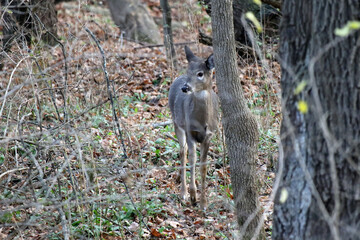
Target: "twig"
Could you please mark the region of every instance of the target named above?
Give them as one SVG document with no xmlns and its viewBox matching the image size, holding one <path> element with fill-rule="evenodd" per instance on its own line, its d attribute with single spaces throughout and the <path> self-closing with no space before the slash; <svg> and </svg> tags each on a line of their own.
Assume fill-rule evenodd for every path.
<svg viewBox="0 0 360 240">
<path fill-rule="evenodd" d="M 107 87 L 108 93 L 112 108 L 114 120 L 116 124 L 118 131 L 118 138 L 119 138 L 123 148 L 123 152 L 126 159 L 127 158 L 127 154 L 125 146 L 123 139 L 123 137 L 119 122 L 115 109 L 113 96 L 112 92 L 110 88 L 110 82 L 106 66 L 106 60 L 104 51 L 99 42 L 99 41 L 91 31 L 86 27 L 85 28 L 86 32 L 88 32 L 96 44 L 102 56 L 103 62 L 103 70 L 105 75 L 105 79 L 107 83 Z"/>
<path fill-rule="evenodd" d="M 179 141 L 170 134 L 169 133 L 165 133 L 164 136 L 169 138 L 176 142 L 177 142 Z"/>
<path fill-rule="evenodd" d="M 270 5 L 281 10 L 282 2 L 283 1 L 268 0 L 262 0 L 263 3 Z"/>
<path fill-rule="evenodd" d="M 139 211 L 134 202 L 132 197 L 131 196 L 127 185 L 125 181 L 124 180 L 123 184 L 125 188 L 125 190 L 127 194 L 128 195 L 131 202 L 134 208 L 138 213 L 141 219 L 141 221 L 145 226 L 150 233 L 151 231 L 151 230 L 147 224 L 145 223 L 143 214 Z"/>
<path fill-rule="evenodd" d="M 45 181 L 44 177 L 44 173 L 39 163 L 30 149 L 28 157 L 29 156 L 31 158 L 32 162 L 37 170 L 39 174 L 37 176 L 42 186 L 43 190 L 48 192 L 51 193 L 49 190 L 48 186 Z M 64 212 L 61 207 L 57 207 L 59 208 L 56 208 L 60 216 L 61 220 L 61 224 L 63 229 L 64 239 L 66 240 L 70 239 L 70 236 L 68 227 L 66 223 L 66 217 Z M 23 132 L 22 128 L 23 128 L 22 124 L 25 118 L 26 117 L 32 113 L 28 114 L 23 116 L 18 123 L 18 127 L 19 137 L 21 141 L 22 145 L 22 149 L 26 152 L 26 150 L 28 150 L 27 146 L 23 140 Z M 50 193 L 51 199 L 55 199 L 52 193 L 51 195 Z M 30 219 L 29 222 L 33 222 L 33 219 Z M 53 200 L 48 199 L 52 202 Z M 32 168 L 28 169 L 31 170 L 31 169 Z M 31 182 L 31 177 L 30 180 Z"/>
<path fill-rule="evenodd" d="M 137 47 L 134 48 L 134 50 L 146 48 L 164 47 L 166 46 L 163 44 L 152 44 L 154 45 L 149 45 Z M 196 41 L 190 41 L 188 42 L 174 43 L 175 46 L 182 46 L 187 45 L 199 43 Z"/>
<path fill-rule="evenodd" d="M 106 67 L 106 61 L 105 54 L 98 40 L 95 36 L 89 29 L 85 27 L 86 32 L 88 32 L 93 40 L 94 40 L 102 56 L 103 62 L 103 69 L 105 76 L 105 77 L 107 84 L 108 92 L 111 104 L 112 105 L 113 115 L 115 121 L 119 132 L 119 136 L 122 144 L 123 146 L 124 156 L 127 157 L 126 149 L 123 141 L 122 134 L 117 116 L 115 109 L 113 97 L 110 87 L 110 83 Z M 136 206 L 130 193 L 126 183 L 124 182 L 123 182 L 126 192 L 134 208 L 138 213 L 141 219 L 141 222 L 145 225 L 149 232 L 151 232 L 150 228 L 148 226 L 144 221 L 144 217 L 142 213 L 140 212 Z"/>
<path fill-rule="evenodd" d="M 144 126 L 140 126 L 139 129 L 142 130 L 146 128 L 150 128 L 148 127 L 155 128 L 167 126 L 173 123 L 172 122 L 171 120 L 167 121 L 158 123 L 149 124 Z"/>
<path fill-rule="evenodd" d="M 17 69 L 22 61 L 28 58 L 29 57 L 25 57 L 21 59 L 14 68 L 12 72 L 11 73 L 8 83 L 8 85 L 6 89 L 5 94 L 3 98 L 4 99 L 3 102 L 0 112 L 0 116 L 1 116 L 6 102 L 6 98 L 8 94 L 9 90 L 13 77 L 14 73 Z"/>
<path fill-rule="evenodd" d="M 49 35 L 53 37 L 53 38 L 61 47 L 64 58 L 65 77 L 64 87 L 65 89 L 65 94 L 60 94 L 63 96 L 64 104 L 64 121 L 69 120 L 67 119 L 66 104 L 66 93 L 68 85 L 67 86 L 68 78 L 68 74 L 67 76 L 68 70 L 66 55 L 65 48 L 63 44 L 51 31 L 47 30 L 46 26 L 43 24 L 39 17 L 35 14 L 34 15 L 38 22 L 39 22 Z M 61 120 L 56 103 L 52 93 L 52 86 L 50 85 L 51 91 L 50 89 L 50 94 L 57 113 L 59 119 L 61 122 Z M 41 73 L 43 75 L 42 71 L 41 71 L 39 66 L 37 62 L 36 62 Z M 60 91 L 61 93 L 63 92 L 61 91 Z"/>
<path fill-rule="evenodd" d="M 9 170 L 5 172 L 0 175 L 0 179 L 4 176 L 8 174 L 13 172 L 20 171 L 28 169 L 27 167 L 21 167 L 23 168 L 18 168 Z"/>
</svg>

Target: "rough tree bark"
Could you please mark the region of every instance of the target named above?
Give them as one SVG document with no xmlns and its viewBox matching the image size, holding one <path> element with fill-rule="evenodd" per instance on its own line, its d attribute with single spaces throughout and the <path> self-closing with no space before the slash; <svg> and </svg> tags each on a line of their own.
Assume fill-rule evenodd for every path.
<svg viewBox="0 0 360 240">
<path fill-rule="evenodd" d="M 163 19 L 164 39 L 164 43 L 166 50 L 167 59 L 169 64 L 171 64 L 172 68 L 177 68 L 177 63 L 176 54 L 173 42 L 172 28 L 171 21 L 172 20 L 171 15 L 171 10 L 169 5 L 168 0 L 160 0 L 160 4 L 163 12 Z"/>
<path fill-rule="evenodd" d="M 343 27 L 349 20 L 360 19 L 360 2 L 356 0 L 341 1 L 333 0 L 294 1 L 284 0 L 282 8 L 283 14 L 281 33 L 280 53 L 282 69 L 282 78 L 283 120 L 281 130 L 281 143 L 283 147 L 283 171 L 278 173 L 280 185 L 275 202 L 273 228 L 273 239 L 359 239 L 360 219 L 360 140 L 360 86 L 359 81 L 360 67 L 359 30 L 346 37 L 335 36 L 335 29 Z M 299 101 L 306 101 L 308 108 L 298 112 Z M 307 84 L 306 89 L 294 91 L 304 80 Z"/>
<path fill-rule="evenodd" d="M 110 12 L 111 12 L 112 18 L 116 25 L 120 27 L 121 31 L 125 33 L 125 36 L 133 40 L 142 42 L 155 43 L 160 43 L 161 41 L 160 33 L 158 28 L 145 5 L 138 0 L 107 0 L 108 4 Z"/>
<path fill-rule="evenodd" d="M 240 227 L 253 217 L 245 231 L 241 233 L 245 239 L 250 239 L 254 234 L 255 230 L 259 223 L 260 215 L 257 211 L 258 209 L 258 183 L 255 172 L 258 141 L 258 128 L 256 120 L 249 110 L 241 86 L 237 66 L 234 33 L 232 14 L 232 0 L 212 0 L 213 11 L 212 16 L 213 40 L 216 74 L 216 78 L 221 106 L 223 114 L 222 121 L 230 162 L 231 179 L 234 195 L 234 200 L 236 208 L 237 219 Z"/>
</svg>

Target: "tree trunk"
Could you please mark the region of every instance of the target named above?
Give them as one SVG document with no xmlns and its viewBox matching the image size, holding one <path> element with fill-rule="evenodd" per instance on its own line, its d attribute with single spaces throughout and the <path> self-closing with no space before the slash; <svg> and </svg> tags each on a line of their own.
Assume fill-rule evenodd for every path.
<svg viewBox="0 0 360 240">
<path fill-rule="evenodd" d="M 177 67 L 177 63 L 176 54 L 173 42 L 172 28 L 171 21 L 171 10 L 169 5 L 168 0 L 160 0 L 161 7 L 163 12 L 163 20 L 164 40 L 164 44 L 166 49 L 166 53 L 168 62 L 172 67 L 176 69 Z"/>
<path fill-rule="evenodd" d="M 159 30 L 153 19 L 150 15 L 148 9 L 138 0 L 107 0 L 108 4 L 110 12 L 111 12 L 112 18 L 115 23 L 125 35 L 128 38 L 136 41 L 152 43 L 160 43 L 161 39 Z"/>
<path fill-rule="evenodd" d="M 5 51 L 9 50 L 11 41 L 15 40 L 26 40 L 29 45 L 31 40 L 31 35 L 52 45 L 54 44 L 54 37 L 48 35 L 56 36 L 57 32 L 56 22 L 57 24 L 57 13 L 56 13 L 54 0 L 45 1 L 37 0 L 26 1 L 14 0 L 1 0 L 1 7 L 5 10 L 1 12 L 3 19 L 2 25 L 3 29 L 3 45 Z"/>
<path fill-rule="evenodd" d="M 284 0 L 282 8 L 283 16 L 280 50 L 282 73 L 283 120 L 281 130 L 281 142 L 283 150 L 283 159 L 279 159 L 283 170 L 278 173 L 280 184 L 275 203 L 274 214 L 273 239 L 359 239 L 360 219 L 360 177 L 359 173 L 360 143 L 360 86 L 359 82 L 360 64 L 359 40 L 360 35 L 358 31 L 344 38 L 335 36 L 335 29 L 343 27 L 349 20 L 360 19 L 360 3 L 356 0 L 343 1 L 331 0 L 296 1 Z M 304 90 L 294 89 L 304 80 L 307 84 Z M 299 101 L 304 101 L 309 109 L 299 107 Z"/>
<path fill-rule="evenodd" d="M 242 91 L 238 73 L 235 48 L 235 44 L 232 14 L 232 0 L 212 0 L 213 9 L 212 16 L 213 40 L 217 84 L 223 113 L 222 121 L 225 135 L 227 149 L 229 154 L 232 186 L 234 194 L 234 199 L 239 226 L 245 228 L 244 224 L 252 218 L 245 231 L 241 233 L 245 239 L 250 239 L 254 234 L 255 230 L 259 223 L 260 215 L 257 211 L 258 205 L 258 182 L 256 176 L 256 163 L 258 139 L 258 129 L 256 120 L 247 107 L 247 103 Z"/>
<path fill-rule="evenodd" d="M 56 25 L 58 20 L 57 17 L 57 13 L 55 7 L 55 0 L 42 1 L 44 0 L 32 0 L 32 4 L 34 7 L 32 11 L 34 14 L 33 18 L 35 23 L 34 26 L 34 32 L 39 35 L 42 40 L 51 45 L 54 45 L 58 42 L 54 39 L 57 38 L 57 27 Z"/>
<path fill-rule="evenodd" d="M 10 51 L 12 42 L 15 41 L 21 46 L 30 46 L 32 37 L 38 40 L 42 40 L 48 44 L 52 45 L 56 44 L 55 36 L 57 38 L 57 14 L 55 7 L 54 0 L 45 1 L 37 0 L 26 1 L 14 0 L 1 0 L 2 12 L 1 10 L 2 21 L 1 25 L 3 33 L 2 42 L 2 49 L 5 53 L 0 54 L 0 71 L 3 67 L 4 59 L 7 55 L 6 52 Z"/>
</svg>

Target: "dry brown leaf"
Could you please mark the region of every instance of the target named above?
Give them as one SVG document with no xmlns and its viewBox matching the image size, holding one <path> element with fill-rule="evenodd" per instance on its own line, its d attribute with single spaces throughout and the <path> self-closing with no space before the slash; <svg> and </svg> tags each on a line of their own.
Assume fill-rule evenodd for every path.
<svg viewBox="0 0 360 240">
<path fill-rule="evenodd" d="M 193 223 L 196 225 L 198 224 L 202 224 L 205 222 L 201 219 L 197 220 Z"/>
<path fill-rule="evenodd" d="M 177 228 L 182 225 L 180 223 L 176 221 L 167 220 L 166 219 L 165 224 L 169 225 L 174 228 Z"/>
<path fill-rule="evenodd" d="M 162 236 L 160 232 L 155 228 L 152 228 L 151 231 L 151 235 L 155 237 L 161 237 Z"/>
</svg>

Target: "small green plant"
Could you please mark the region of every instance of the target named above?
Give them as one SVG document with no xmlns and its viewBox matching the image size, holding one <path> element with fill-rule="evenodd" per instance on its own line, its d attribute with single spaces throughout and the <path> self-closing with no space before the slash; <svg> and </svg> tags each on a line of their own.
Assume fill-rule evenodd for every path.
<svg viewBox="0 0 360 240">
<path fill-rule="evenodd" d="M 106 124 L 108 123 L 106 119 L 103 115 L 96 115 L 94 116 L 93 116 L 91 120 L 92 124 L 93 127 L 95 128 L 99 128 L 99 125 L 102 124 Z"/>
<path fill-rule="evenodd" d="M 228 197 L 230 199 L 232 199 L 232 190 L 233 192 L 232 187 L 232 185 L 230 184 L 225 186 L 223 185 L 219 185 L 220 188 L 224 195 Z"/>
</svg>

